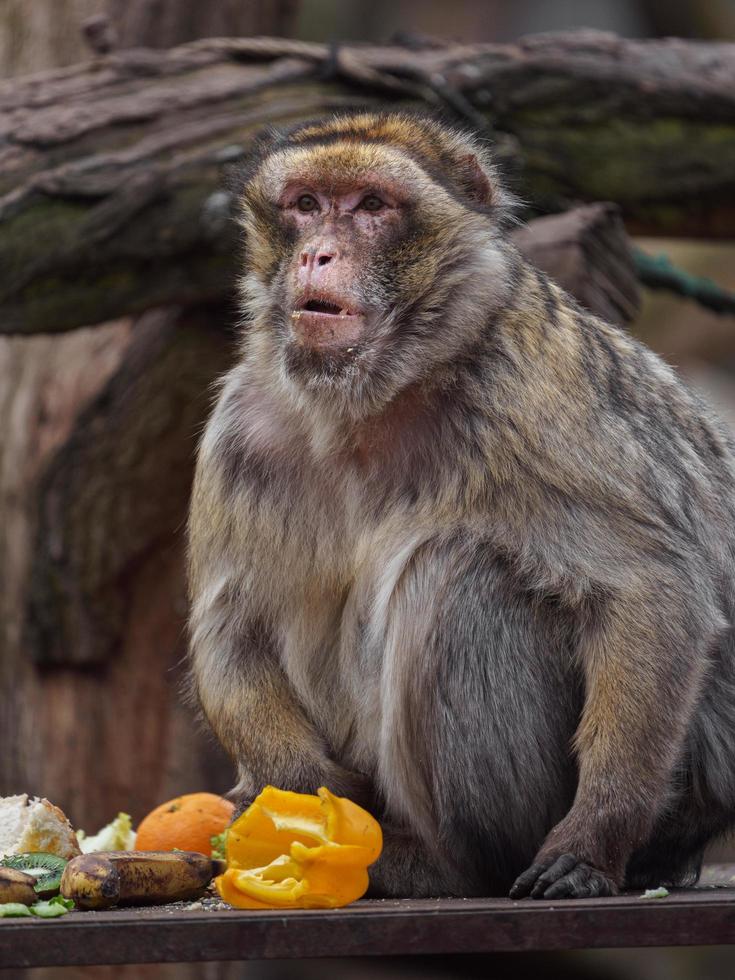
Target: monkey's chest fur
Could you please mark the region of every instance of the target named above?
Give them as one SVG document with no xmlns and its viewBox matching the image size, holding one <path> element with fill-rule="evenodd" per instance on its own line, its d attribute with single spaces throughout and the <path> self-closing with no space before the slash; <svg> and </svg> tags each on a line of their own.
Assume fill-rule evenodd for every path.
<svg viewBox="0 0 735 980">
<path fill-rule="evenodd" d="M 448 768 L 491 767 L 497 789 L 512 794 L 518 775 L 535 784 L 555 783 L 559 814 L 568 803 L 573 765 L 568 747 L 578 718 L 580 696 L 569 653 L 572 625 L 558 609 L 532 599 L 519 606 L 517 584 L 489 534 L 487 516 L 468 508 L 464 513 L 438 507 L 430 468 L 418 473 L 412 494 L 386 495 L 386 474 L 366 472 L 356 457 L 322 458 L 301 440 L 285 440 L 280 454 L 270 452 L 267 472 L 258 463 L 258 440 L 254 434 L 245 438 L 237 505 L 237 549 L 248 574 L 242 613 L 272 623 L 274 649 L 297 697 L 337 762 L 372 778 L 391 811 L 435 833 L 436 785 Z M 517 740 L 518 702 L 528 711 L 529 735 L 524 745 Z M 540 834 L 549 819 L 548 808 L 524 815 Z M 457 462 L 453 476 L 460 484 L 466 478 Z M 466 750 L 462 761 L 452 755 L 458 743 Z"/>
<path fill-rule="evenodd" d="M 413 566 L 417 552 L 436 534 L 436 528 L 423 528 L 419 516 L 404 509 L 381 517 L 371 513 L 358 473 L 345 470 L 336 481 L 334 473 L 302 461 L 296 474 L 287 466 L 274 478 L 283 483 L 280 500 L 255 508 L 243 543 L 259 586 L 251 598 L 277 626 L 276 646 L 281 663 L 297 696 L 334 753 L 344 763 L 363 772 L 374 772 L 379 763 L 381 739 L 393 698 L 400 699 L 393 660 L 397 644 L 406 659 L 409 623 L 397 607 L 396 586 Z M 418 605 L 430 603 L 435 586 L 428 583 L 414 599 L 413 629 L 421 615 Z"/>
</svg>

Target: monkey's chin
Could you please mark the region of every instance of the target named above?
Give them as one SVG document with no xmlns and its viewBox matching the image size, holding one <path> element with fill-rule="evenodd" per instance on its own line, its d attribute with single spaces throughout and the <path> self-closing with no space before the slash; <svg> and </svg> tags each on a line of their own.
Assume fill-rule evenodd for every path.
<svg viewBox="0 0 735 980">
<path fill-rule="evenodd" d="M 297 310 L 291 314 L 291 328 L 297 344 L 312 351 L 330 354 L 350 353 L 363 337 L 366 326 L 366 316 L 361 313 L 335 314 L 304 310 Z"/>
</svg>

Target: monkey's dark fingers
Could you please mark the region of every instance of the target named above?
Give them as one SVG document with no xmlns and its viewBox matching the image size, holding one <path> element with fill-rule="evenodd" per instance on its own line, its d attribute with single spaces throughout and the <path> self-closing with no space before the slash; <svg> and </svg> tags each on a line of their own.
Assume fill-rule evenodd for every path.
<svg viewBox="0 0 735 980">
<path fill-rule="evenodd" d="M 607 897 L 618 893 L 618 888 L 608 877 L 597 871 L 592 870 L 588 881 L 585 887 L 586 894 L 577 897 Z"/>
<path fill-rule="evenodd" d="M 517 878 L 510 891 L 509 896 L 512 899 L 520 899 L 530 896 L 540 876 L 545 873 L 549 866 L 548 864 L 542 864 L 538 863 L 531 866 Z M 576 861 L 569 867 L 573 867 Z"/>
<path fill-rule="evenodd" d="M 614 894 L 616 890 L 612 882 L 603 874 L 587 865 L 581 863 L 555 883 L 546 889 L 543 895 L 533 895 L 544 899 L 602 897 Z"/>
<path fill-rule="evenodd" d="M 578 860 L 575 855 L 567 853 L 545 863 L 534 864 L 517 879 L 510 892 L 510 897 L 516 899 L 530 896 L 537 899 L 579 898 L 605 896 L 616 894 L 615 884 L 601 872 Z"/>
<path fill-rule="evenodd" d="M 608 896 L 617 892 L 614 883 L 600 871 L 579 860 L 572 854 L 565 854 L 559 858 L 543 873 L 538 878 L 531 891 L 531 898 L 550 900 L 562 898 L 579 898 Z"/>
<path fill-rule="evenodd" d="M 572 854 L 568 853 L 560 856 L 550 864 L 546 864 L 546 869 L 538 878 L 531 891 L 531 898 L 544 898 L 547 888 L 564 879 L 571 871 L 577 867 L 579 863 L 576 857 Z"/>
</svg>

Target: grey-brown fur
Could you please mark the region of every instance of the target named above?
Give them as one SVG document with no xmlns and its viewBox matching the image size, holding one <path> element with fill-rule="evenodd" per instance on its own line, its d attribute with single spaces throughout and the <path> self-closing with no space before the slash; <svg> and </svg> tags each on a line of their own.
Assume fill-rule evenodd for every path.
<svg viewBox="0 0 735 980">
<path fill-rule="evenodd" d="M 225 379 L 200 449 L 190 522 L 191 656 L 193 678 L 203 710 L 239 768 L 238 796 L 247 803 L 266 783 L 312 793 L 320 784 L 371 806 L 386 829 L 386 851 L 371 876 L 379 894 L 501 894 L 526 869 L 513 893 L 556 897 L 610 894 L 626 882 L 637 885 L 694 880 L 706 841 L 730 827 L 735 811 L 733 629 L 735 527 L 733 446 L 711 414 L 660 359 L 625 333 L 594 318 L 520 258 L 503 234 L 501 193 L 484 151 L 467 138 L 410 116 L 361 116 L 298 131 L 261 149 L 243 194 L 249 260 L 243 295 L 249 318 L 241 361 Z M 263 174 L 305 162 L 304 147 L 352 146 L 358 163 L 367 143 L 384 150 L 415 191 L 433 204 L 412 214 L 397 245 L 365 258 L 365 292 L 383 312 L 358 352 L 318 363 L 290 359 L 283 293 L 294 243 L 267 212 Z M 454 180 L 452 159 L 477 158 L 489 182 L 487 197 Z"/>
</svg>

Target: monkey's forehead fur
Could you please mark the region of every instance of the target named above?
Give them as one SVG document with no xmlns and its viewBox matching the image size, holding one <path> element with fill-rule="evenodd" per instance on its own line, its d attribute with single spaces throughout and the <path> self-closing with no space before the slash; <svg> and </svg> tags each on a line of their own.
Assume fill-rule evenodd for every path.
<svg viewBox="0 0 735 980">
<path fill-rule="evenodd" d="M 244 178 L 244 205 L 257 196 L 276 200 L 286 187 L 295 180 L 320 184 L 336 192 L 355 183 L 382 180 L 397 188 L 423 190 L 431 183 L 451 198 L 476 211 L 492 211 L 505 217 L 513 201 L 502 185 L 489 150 L 473 135 L 447 126 L 430 117 L 405 113 L 362 113 L 333 116 L 320 121 L 305 123 L 285 132 L 270 131 L 259 140 Z M 489 185 L 489 201 L 480 203 L 473 193 L 479 169 Z"/>
</svg>

